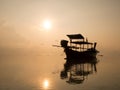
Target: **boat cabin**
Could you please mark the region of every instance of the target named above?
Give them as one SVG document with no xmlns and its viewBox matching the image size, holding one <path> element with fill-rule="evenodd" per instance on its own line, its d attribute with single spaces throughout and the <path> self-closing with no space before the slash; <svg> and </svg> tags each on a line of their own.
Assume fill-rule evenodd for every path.
<svg viewBox="0 0 120 90">
<path fill-rule="evenodd" d="M 80 51 L 85 51 L 91 49 L 95 49 L 96 45 L 96 43 L 95 43 L 88 42 L 88 41 L 87 37 L 85 41 L 85 38 L 80 34 L 70 34 L 72 35 L 67 35 L 70 40 L 70 45 L 71 49 L 77 50 Z M 94 44 L 94 47 L 93 45 Z"/>
</svg>

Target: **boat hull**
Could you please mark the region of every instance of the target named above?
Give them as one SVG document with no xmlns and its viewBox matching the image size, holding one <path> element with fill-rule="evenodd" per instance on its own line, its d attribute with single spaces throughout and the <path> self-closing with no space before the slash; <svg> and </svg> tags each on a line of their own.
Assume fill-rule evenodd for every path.
<svg viewBox="0 0 120 90">
<path fill-rule="evenodd" d="M 92 58 L 96 57 L 96 56 L 98 52 L 99 51 L 93 50 L 85 51 L 81 51 L 81 52 L 70 49 L 66 48 L 65 47 L 64 51 L 66 55 L 67 60 L 68 59 L 72 59 L 85 58 L 90 58 L 94 57 Z"/>
</svg>

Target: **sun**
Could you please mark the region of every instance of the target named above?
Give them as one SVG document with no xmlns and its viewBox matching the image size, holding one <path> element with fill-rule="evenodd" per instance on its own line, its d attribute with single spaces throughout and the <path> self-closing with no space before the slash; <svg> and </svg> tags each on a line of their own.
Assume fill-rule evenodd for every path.
<svg viewBox="0 0 120 90">
<path fill-rule="evenodd" d="M 50 30 L 51 28 L 51 21 L 49 20 L 45 20 L 43 23 L 43 28 L 46 30 Z"/>
</svg>

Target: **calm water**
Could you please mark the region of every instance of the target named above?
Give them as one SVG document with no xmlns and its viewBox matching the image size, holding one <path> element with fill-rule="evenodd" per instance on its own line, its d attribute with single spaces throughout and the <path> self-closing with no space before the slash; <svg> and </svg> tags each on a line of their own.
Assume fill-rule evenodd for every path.
<svg viewBox="0 0 120 90">
<path fill-rule="evenodd" d="M 56 50 L 52 53 L 48 53 L 42 54 L 33 55 L 33 54 L 22 55 L 18 53 L 16 54 L 5 54 L 0 56 L 0 90 L 81 90 L 119 90 L 120 88 L 120 54 L 119 56 L 120 53 L 114 54 L 116 53 L 104 53 L 104 56 L 98 56 L 97 59 L 98 63 L 96 65 L 96 69 L 95 66 L 90 64 L 91 63 L 85 64 L 83 65 L 87 66 L 85 68 L 86 72 L 87 70 L 89 71 L 83 74 L 85 75 L 77 76 L 75 78 L 75 74 L 74 71 L 76 70 L 80 71 L 80 67 L 81 68 L 83 69 L 82 64 L 75 64 L 71 66 L 69 66 L 70 68 L 65 69 L 65 66 L 66 61 L 64 60 L 65 56 L 62 50 L 60 52 Z M 75 80 L 71 79 L 70 78 L 73 73 L 73 75 L 74 79 L 75 79 L 77 78 L 81 80 Z M 69 76 L 64 76 L 67 74 L 63 73 L 60 73 L 66 71 L 68 75 Z M 80 72 L 77 73 L 80 74 Z M 69 71 L 72 70 L 71 72 Z"/>
</svg>

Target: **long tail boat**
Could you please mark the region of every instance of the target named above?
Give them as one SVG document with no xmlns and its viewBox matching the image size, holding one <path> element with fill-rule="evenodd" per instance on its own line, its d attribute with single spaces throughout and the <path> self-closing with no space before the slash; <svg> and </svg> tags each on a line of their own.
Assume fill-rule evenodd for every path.
<svg viewBox="0 0 120 90">
<path fill-rule="evenodd" d="M 64 49 L 64 53 L 65 51 L 66 57 L 67 59 L 76 58 L 86 58 L 84 57 L 88 58 L 91 57 L 89 58 L 93 57 L 97 57 L 96 56 L 99 51 L 95 49 L 97 48 L 96 47 L 97 43 L 96 42 L 92 43 L 93 42 L 88 42 L 88 41 L 87 37 L 86 39 L 80 34 L 70 34 L 72 35 L 67 35 L 70 41 L 69 44 L 67 40 L 61 40 L 61 47 L 65 48 Z"/>
</svg>

